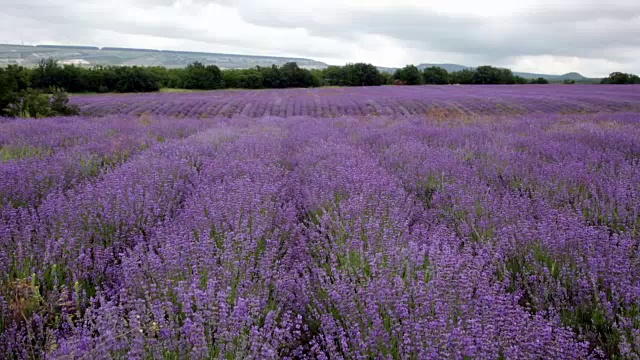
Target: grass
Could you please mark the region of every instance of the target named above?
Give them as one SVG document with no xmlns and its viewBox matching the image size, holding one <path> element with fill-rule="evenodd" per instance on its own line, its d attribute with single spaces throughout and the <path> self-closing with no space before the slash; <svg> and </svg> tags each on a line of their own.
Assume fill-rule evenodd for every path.
<svg viewBox="0 0 640 360">
<path fill-rule="evenodd" d="M 158 91 L 161 93 L 192 93 L 201 92 L 212 91 L 210 90 L 203 90 L 191 89 L 171 88 L 162 88 Z"/>
<path fill-rule="evenodd" d="M 29 145 L 17 146 L 10 145 L 8 146 L 0 146 L 0 163 L 9 161 L 10 160 L 18 160 L 30 157 L 41 156 L 45 156 L 51 154 L 50 149 L 45 149 L 41 148 L 33 147 Z"/>
</svg>

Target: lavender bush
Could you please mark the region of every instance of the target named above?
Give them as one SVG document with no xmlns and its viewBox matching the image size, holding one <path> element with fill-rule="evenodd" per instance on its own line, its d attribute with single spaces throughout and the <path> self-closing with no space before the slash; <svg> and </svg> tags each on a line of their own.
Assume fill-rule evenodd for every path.
<svg viewBox="0 0 640 360">
<path fill-rule="evenodd" d="M 147 94 L 74 96 L 70 103 L 79 106 L 83 114 L 90 116 L 101 116 L 113 114 L 170 116 L 183 118 L 192 117 L 202 118 L 243 116 L 248 117 L 274 116 L 279 117 L 306 116 L 327 118 L 345 116 L 392 116 L 426 115 L 432 118 L 448 119 L 453 116 L 502 115 L 529 115 L 533 113 L 551 114 L 556 113 L 582 113 L 639 111 L 640 86 L 604 86 L 578 85 L 574 86 L 548 85 L 489 86 L 401 86 L 334 88 L 237 91 L 223 91 L 188 93 L 153 93 Z"/>
<path fill-rule="evenodd" d="M 232 93 L 83 97 L 83 109 L 106 115 L 128 103 L 148 107 L 142 116 L 119 115 L 33 120 L 13 119 L 0 122 L 0 173 L 0 357 L 11 359 L 281 359 L 640 359 L 640 114 L 631 111 L 640 92 L 636 87 L 524 87 L 335 89 L 244 92 L 246 99 Z M 154 114 L 173 115 L 158 102 L 181 108 L 184 120 Z M 429 110 L 436 101 L 444 111 Z"/>
</svg>

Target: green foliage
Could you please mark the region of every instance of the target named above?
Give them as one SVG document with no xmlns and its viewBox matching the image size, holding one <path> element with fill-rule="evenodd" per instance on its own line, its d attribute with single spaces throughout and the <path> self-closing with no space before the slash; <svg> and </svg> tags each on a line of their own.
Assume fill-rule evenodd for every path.
<svg viewBox="0 0 640 360">
<path fill-rule="evenodd" d="M 160 88 L 177 88 L 181 74 L 184 72 L 184 69 L 171 69 L 160 66 L 152 66 L 154 67 L 143 68 L 157 81 Z"/>
<path fill-rule="evenodd" d="M 393 76 L 394 79 L 400 81 L 404 84 L 409 85 L 418 85 L 422 84 L 422 76 L 419 69 L 413 65 L 408 65 L 403 68 L 396 70 Z"/>
<path fill-rule="evenodd" d="M 35 147 L 28 145 L 14 146 L 6 145 L 0 147 L 0 163 L 5 162 L 11 160 L 17 160 L 21 159 L 49 154 L 51 150 L 46 148 L 41 148 Z"/>
<path fill-rule="evenodd" d="M 42 113 L 43 104 L 38 105 L 38 97 L 26 92 L 29 88 L 46 91 L 51 88 L 63 89 L 72 93 L 83 92 L 105 93 L 110 92 L 147 92 L 158 91 L 162 88 L 200 90 L 209 90 L 227 88 L 244 88 L 248 89 L 335 86 L 376 86 L 397 83 L 410 85 L 427 84 L 544 84 L 549 82 L 545 79 L 539 78 L 530 81 L 515 75 L 508 69 L 485 66 L 450 73 L 440 67 L 430 67 L 421 72 L 416 66 L 408 65 L 392 74 L 380 72 L 374 65 L 363 63 L 348 64 L 344 66 L 330 66 L 325 69 L 303 69 L 293 62 L 278 66 L 220 70 L 216 65 L 205 65 L 197 61 L 184 68 L 167 68 L 159 66 L 146 67 L 134 66 L 102 66 L 86 67 L 71 65 L 59 65 L 54 59 L 42 59 L 36 68 L 31 69 L 15 65 L 0 69 L 0 115 L 7 115 L 6 109 L 11 104 L 15 105 L 13 111 L 24 111 Z M 640 83 L 640 76 L 616 72 L 601 81 L 606 84 L 631 84 Z M 34 110 L 15 110 L 19 106 L 17 99 L 29 99 L 29 107 L 39 108 Z M 572 79 L 564 83 L 576 83 Z"/>
<path fill-rule="evenodd" d="M 507 69 L 493 67 L 486 65 L 476 68 L 472 80 L 472 84 L 515 84 L 515 78 L 511 70 Z"/>
<path fill-rule="evenodd" d="M 160 88 L 157 80 L 153 74 L 146 69 L 141 67 L 134 66 L 132 67 L 117 67 L 113 70 L 117 79 L 114 88 L 115 91 L 120 92 L 145 92 L 158 91 Z"/>
<path fill-rule="evenodd" d="M 181 84 L 185 89 L 193 89 L 210 90 L 224 88 L 224 83 L 222 73 L 218 67 L 214 65 L 205 65 L 199 62 L 195 62 L 187 66 L 184 72 Z"/>
<path fill-rule="evenodd" d="M 380 73 L 381 83 L 382 81 L 381 85 L 392 85 L 394 81 L 393 79 L 393 75 L 389 73 L 383 72 Z"/>
<path fill-rule="evenodd" d="M 450 80 L 450 76 L 447 70 L 442 68 L 433 66 L 428 68 L 424 69 L 423 74 L 423 79 L 425 84 L 442 85 L 449 84 Z"/>
<path fill-rule="evenodd" d="M 533 79 L 531 80 L 531 84 L 549 84 L 549 81 L 547 79 L 540 77 L 536 78 L 538 79 Z"/>
<path fill-rule="evenodd" d="M 15 65 L 11 65 L 6 68 L 0 68 L 0 115 L 7 115 L 7 111 L 5 110 L 8 106 L 16 101 L 20 93 L 28 89 L 30 80 L 29 70 L 21 66 Z"/>
<path fill-rule="evenodd" d="M 36 89 L 46 89 L 54 86 L 58 86 L 62 73 L 62 69 L 54 59 L 48 58 L 50 59 L 41 59 L 37 68 L 33 70 L 31 79 L 32 87 Z"/>
<path fill-rule="evenodd" d="M 4 110 L 4 114 L 11 117 L 21 117 L 26 118 L 33 117 L 38 118 L 54 116 L 62 116 L 79 115 L 79 110 L 77 106 L 68 105 L 69 100 L 67 95 L 62 89 L 56 88 L 50 89 L 50 94 L 44 93 L 39 90 L 29 89 L 21 91 L 15 95 L 11 102 Z"/>
<path fill-rule="evenodd" d="M 280 67 L 273 65 L 270 67 L 258 67 L 257 69 L 237 70 L 242 74 L 239 78 L 238 85 L 245 85 L 238 87 L 257 88 L 281 88 L 298 87 L 303 88 L 319 86 L 321 81 L 309 70 L 300 68 L 296 63 L 291 62 L 285 64 Z"/>
<path fill-rule="evenodd" d="M 379 71 L 375 66 L 371 64 L 361 63 L 357 63 L 353 64 L 348 64 L 344 66 L 346 72 L 347 86 L 378 86 L 383 84 L 384 78 Z"/>
<path fill-rule="evenodd" d="M 72 65 L 60 66 L 54 59 L 42 59 L 36 69 L 25 69 L 27 83 L 34 89 L 45 90 L 51 88 L 61 88 L 71 92 L 145 92 L 160 90 L 161 80 L 163 85 L 168 85 L 173 80 L 171 71 L 161 67 L 117 66 L 111 66 L 107 67 L 99 66 L 88 68 Z"/>
<path fill-rule="evenodd" d="M 514 83 L 517 84 L 528 84 L 529 82 L 528 80 L 520 76 L 514 76 Z"/>
<path fill-rule="evenodd" d="M 230 70 L 224 70 L 222 73 L 222 78 L 223 78 L 225 87 L 231 89 L 260 89 L 264 88 L 264 79 L 261 72 L 256 69 L 232 69 Z"/>
<path fill-rule="evenodd" d="M 314 78 L 309 70 L 299 68 L 295 62 L 285 63 L 280 69 L 280 72 L 283 79 L 283 84 L 287 87 L 305 87 L 318 86 L 314 82 Z"/>
<path fill-rule="evenodd" d="M 243 72 L 243 70 L 231 69 L 222 72 L 223 80 L 226 88 L 239 88 L 239 78 L 240 76 Z"/>
<path fill-rule="evenodd" d="M 619 72 L 613 72 L 606 78 L 601 81 L 602 84 L 640 84 L 640 77 L 636 75 L 632 74 L 625 73 Z"/>
<path fill-rule="evenodd" d="M 54 116 L 52 115 L 48 97 L 39 90 L 28 89 L 19 92 L 12 101 L 4 110 L 5 114 L 11 117 L 21 117 L 26 118 L 33 117 L 42 118 L 40 117 Z"/>
<path fill-rule="evenodd" d="M 344 68 L 339 66 L 330 66 L 323 71 L 324 76 L 323 79 L 325 84 L 329 86 L 346 86 L 346 78 L 345 74 L 346 72 Z"/>
<path fill-rule="evenodd" d="M 324 84 L 330 86 L 378 86 L 387 83 L 386 79 L 374 65 L 362 63 L 356 63 L 354 64 L 348 64 L 342 67 L 335 66 L 331 66 L 324 70 Z"/>
<path fill-rule="evenodd" d="M 258 70 L 261 74 L 263 78 L 263 83 L 266 88 L 283 88 L 285 87 L 283 82 L 282 75 L 279 68 L 275 64 L 270 67 L 258 67 Z"/>
<path fill-rule="evenodd" d="M 313 78 L 314 83 L 318 85 L 315 86 L 321 87 L 326 85 L 324 78 L 324 70 L 322 69 L 311 69 L 310 71 Z"/>
<path fill-rule="evenodd" d="M 465 69 L 448 74 L 449 83 L 454 84 L 475 84 L 479 85 L 494 84 L 527 84 L 531 83 L 540 84 L 547 84 L 548 82 L 545 78 L 540 78 L 530 81 L 520 76 L 514 75 L 512 71 L 505 68 L 499 68 L 486 65 L 473 69 Z M 437 77 L 435 68 L 427 68 L 423 74 L 425 78 L 425 82 L 429 84 L 437 83 L 434 79 L 440 80 L 440 84 L 444 83 Z"/>
<path fill-rule="evenodd" d="M 497 270 L 496 275 L 499 280 L 507 280 L 507 292 L 521 292 L 520 304 L 531 313 L 546 316 L 553 307 L 558 311 L 559 319 L 563 325 L 569 327 L 589 341 L 592 347 L 601 349 L 611 359 L 621 359 L 620 348 L 621 341 L 633 342 L 632 335 L 620 329 L 620 319 L 640 319 L 640 309 L 637 304 L 605 303 L 599 294 L 610 294 L 610 289 L 605 288 L 600 280 L 596 279 L 594 284 L 598 284 L 593 296 L 585 298 L 578 295 L 579 288 L 576 283 L 578 269 L 571 255 L 554 254 L 539 244 L 532 244 L 521 249 L 519 253 L 513 254 L 505 259 L 504 268 Z M 563 294 L 557 297 L 549 294 Z M 640 327 L 640 321 L 638 326 L 634 325 L 634 329 Z"/>
<path fill-rule="evenodd" d="M 460 71 L 452 72 L 450 75 L 450 80 L 452 84 L 471 84 L 473 81 L 474 76 L 475 72 L 473 69 L 465 69 Z"/>
<path fill-rule="evenodd" d="M 54 87 L 50 89 L 51 95 L 49 99 L 49 103 L 51 108 L 52 113 L 57 116 L 64 116 L 79 115 L 80 111 L 76 105 L 69 105 L 69 99 L 67 94 L 63 89 Z"/>
</svg>

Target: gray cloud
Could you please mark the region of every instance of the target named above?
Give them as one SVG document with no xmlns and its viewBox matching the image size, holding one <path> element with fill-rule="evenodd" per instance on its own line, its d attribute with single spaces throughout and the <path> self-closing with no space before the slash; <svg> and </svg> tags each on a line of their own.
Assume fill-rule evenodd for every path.
<svg viewBox="0 0 640 360">
<path fill-rule="evenodd" d="M 239 8 L 244 20 L 257 25 L 268 27 L 303 28 L 316 35 L 345 37 L 356 33 L 370 33 L 388 36 L 400 40 L 415 42 L 431 50 L 479 55 L 492 60 L 498 60 L 513 56 L 542 55 L 576 56 L 591 58 L 601 58 L 605 55 L 612 59 L 626 59 L 625 54 L 610 53 L 606 50 L 640 47 L 640 4 L 631 3 L 618 7 L 603 5 L 597 7 L 592 5 L 576 9 L 562 7 L 533 9 L 516 13 L 509 17 L 503 16 L 491 18 L 447 15 L 416 7 L 350 10 L 329 26 L 310 17 L 301 17 L 285 12 L 275 12 L 256 6 Z"/>
<path fill-rule="evenodd" d="M 114 0 L 110 3 L 96 0 L 86 0 L 80 3 L 69 0 L 0 0 L 7 21 L 0 22 L 0 41 L 15 40 L 18 35 L 31 41 L 52 40 L 51 34 L 59 37 L 61 41 L 85 41 L 92 45 L 96 31 L 111 32 L 126 38 L 142 37 L 157 39 L 157 44 L 209 44 L 205 50 L 221 47 L 225 49 L 254 49 L 258 52 L 335 59 L 345 62 L 367 55 L 374 57 L 366 60 L 376 63 L 398 61 L 390 52 L 405 52 L 409 62 L 434 62 L 461 59 L 471 66 L 482 62 L 508 65 L 517 62 L 531 64 L 541 57 L 550 58 L 539 71 L 558 72 L 548 68 L 556 62 L 560 68 L 575 64 L 585 71 L 604 72 L 618 70 L 640 72 L 640 1 L 616 0 L 615 4 L 603 4 L 585 0 L 570 0 L 560 5 L 532 5 L 493 15 L 468 13 L 463 15 L 457 13 L 437 11 L 417 1 L 412 5 L 405 1 L 395 6 L 350 6 L 338 0 L 301 0 L 295 3 L 278 0 Z M 387 40 L 382 48 L 372 47 L 372 36 Z M 30 24 L 19 29 L 12 24 Z"/>
<path fill-rule="evenodd" d="M 83 33 L 88 29 L 94 30 L 113 31 L 121 33 L 158 37 L 180 40 L 188 39 L 192 41 L 229 45 L 249 49 L 256 46 L 255 38 L 241 36 L 238 32 L 232 31 L 218 32 L 210 31 L 206 28 L 191 26 L 188 22 L 182 23 L 176 23 L 174 19 L 161 17 L 153 18 L 134 19 L 118 17 L 119 9 L 114 9 L 107 12 L 102 8 L 93 8 L 89 6 L 78 6 L 72 9 L 59 3 L 46 3 L 36 0 L 28 0 L 19 4 L 9 4 L 5 9 L 9 10 L 14 16 L 23 19 L 33 19 L 45 24 L 58 26 L 50 26 L 60 31 L 60 27 L 66 27 L 68 32 L 74 32 L 81 28 Z M 335 55 L 331 49 L 316 49 L 307 47 L 304 51 L 304 55 L 325 57 Z M 152 2 L 156 5 L 167 3 L 175 4 L 176 0 L 136 0 L 146 2 Z M 149 46 L 142 43 L 142 47 Z"/>
</svg>

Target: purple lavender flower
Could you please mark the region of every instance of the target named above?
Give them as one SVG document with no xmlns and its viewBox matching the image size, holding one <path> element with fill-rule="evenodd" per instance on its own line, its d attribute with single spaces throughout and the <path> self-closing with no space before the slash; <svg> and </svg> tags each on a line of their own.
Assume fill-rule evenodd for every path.
<svg viewBox="0 0 640 360">
<path fill-rule="evenodd" d="M 0 121 L 0 148 L 4 157 L 0 170 L 0 358 L 156 358 L 353 359 L 634 358 L 640 356 L 640 116 L 634 111 L 640 94 L 637 87 L 486 87 L 424 87 L 293 90 L 85 97 L 73 99 L 88 114 L 103 116 L 30 120 L 17 119 Z"/>
</svg>

